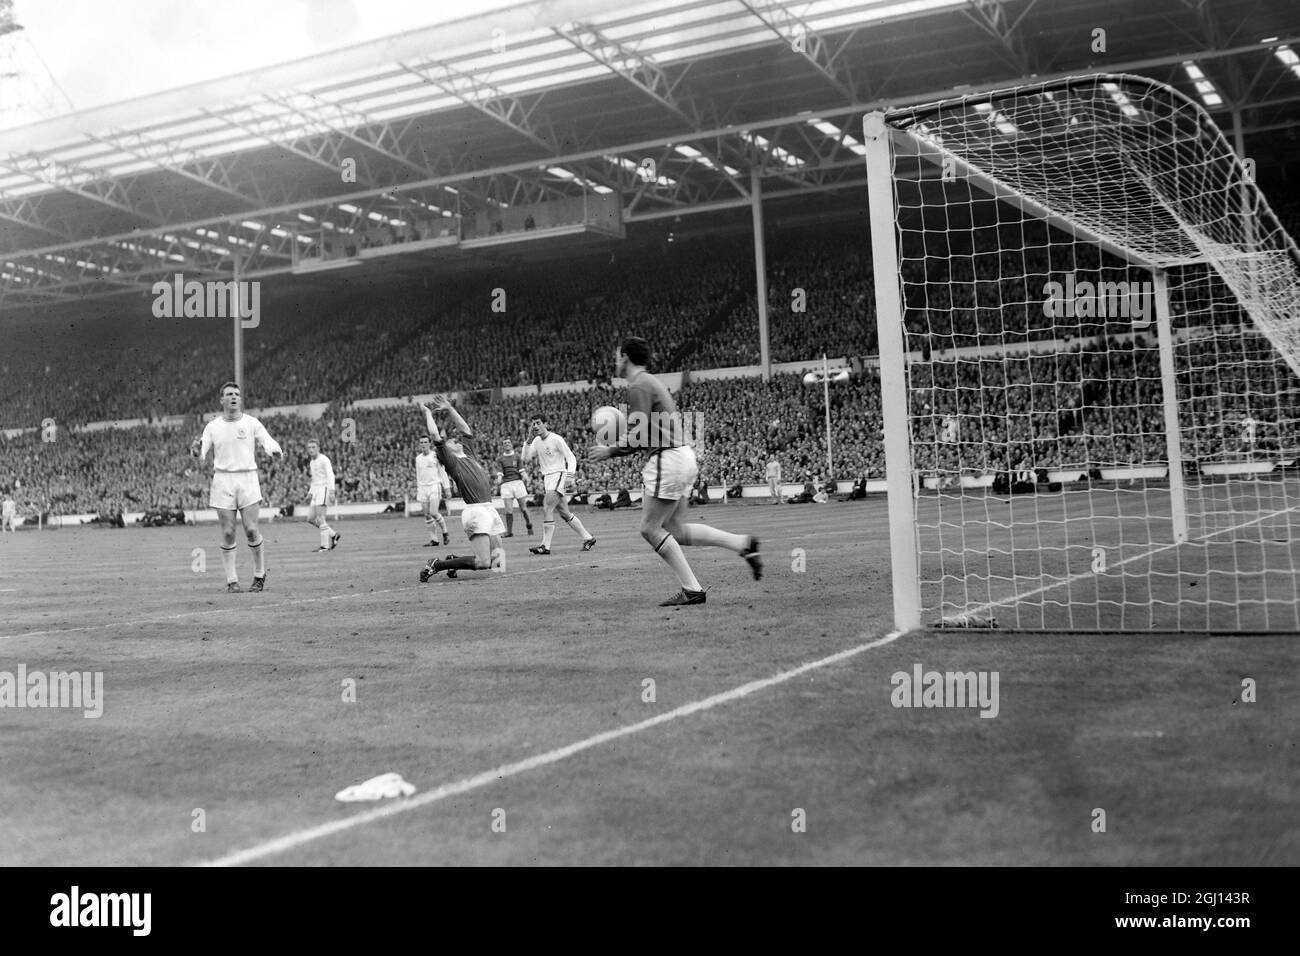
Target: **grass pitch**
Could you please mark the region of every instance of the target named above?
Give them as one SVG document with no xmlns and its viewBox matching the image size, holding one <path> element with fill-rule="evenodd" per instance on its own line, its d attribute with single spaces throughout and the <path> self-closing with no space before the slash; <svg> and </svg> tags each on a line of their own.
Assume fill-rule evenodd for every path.
<svg viewBox="0 0 1300 956">
<path fill-rule="evenodd" d="M 339 521 L 340 549 L 315 555 L 316 532 L 301 522 L 264 522 L 270 577 L 264 594 L 225 594 L 214 527 L 30 532 L 0 536 L 0 670 L 103 672 L 104 716 L 90 720 L 73 710 L 0 708 L 0 865 L 164 865 L 238 861 L 277 865 L 434 864 L 1296 864 L 1300 859 L 1296 828 L 1300 651 L 1295 637 L 1018 635 L 989 631 L 923 632 L 884 642 L 891 617 L 886 503 L 880 499 L 818 506 L 712 506 L 691 511 L 692 518 L 761 536 L 768 574 L 756 584 L 739 557 L 709 548 L 687 550 L 710 599 L 705 607 L 657 608 L 676 582 L 636 533 L 637 513 L 581 515 L 600 543 L 588 554 L 562 525 L 549 558 L 526 554 L 538 538 L 510 538 L 506 575 L 468 572 L 420 585 L 415 576 L 427 556 L 466 550 L 455 519 L 451 548 L 424 549 L 422 521 L 398 518 Z M 894 708 L 891 674 L 924 670 L 999 672 L 999 715 L 985 720 L 975 709 Z M 337 790 L 390 770 L 418 786 L 416 797 L 377 805 L 337 803 Z M 715 696 L 857 647 L 859 652 L 723 699 Z M 1244 677 L 1257 681 L 1257 702 L 1240 700 Z M 240 543 L 241 582 L 251 580 L 249 551 Z"/>
</svg>

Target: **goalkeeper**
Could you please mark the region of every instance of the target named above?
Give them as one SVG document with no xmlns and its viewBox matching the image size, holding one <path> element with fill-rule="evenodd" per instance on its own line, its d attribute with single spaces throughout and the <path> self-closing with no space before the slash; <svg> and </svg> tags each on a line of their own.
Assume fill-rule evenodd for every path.
<svg viewBox="0 0 1300 956">
<path fill-rule="evenodd" d="M 596 538 L 589 533 L 568 507 L 568 496 L 574 492 L 574 479 L 576 468 L 576 458 L 562 436 L 550 431 L 548 419 L 543 414 L 532 419 L 533 439 L 522 449 L 521 466 L 534 459 L 538 461 L 543 477 L 545 492 L 543 504 L 544 511 L 543 536 L 541 545 L 528 549 L 534 555 L 549 555 L 551 542 L 555 529 L 554 515 L 557 511 L 570 528 L 583 539 L 582 550 L 587 552 L 596 544 Z"/>
</svg>

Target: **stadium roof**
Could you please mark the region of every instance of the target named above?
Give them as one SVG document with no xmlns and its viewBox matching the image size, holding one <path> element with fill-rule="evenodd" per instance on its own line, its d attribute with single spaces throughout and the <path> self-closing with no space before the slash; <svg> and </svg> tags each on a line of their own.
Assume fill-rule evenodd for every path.
<svg viewBox="0 0 1300 956">
<path fill-rule="evenodd" d="M 246 278 L 284 274 L 324 235 L 353 235 L 373 224 L 408 222 L 587 194 L 618 195 L 625 223 L 750 205 L 756 180 L 765 199 L 859 186 L 865 178 L 856 132 L 865 111 L 1094 70 L 1142 73 L 1199 98 L 1230 134 L 1235 121 L 1244 136 L 1300 125 L 1300 5 L 1234 0 L 1148 0 L 1144 3 L 1081 0 L 668 0 L 611 10 L 607 0 L 561 0 L 527 4 L 266 69 L 0 132 L 0 304 L 9 308 L 145 290 L 162 276 L 229 277 L 237 257 Z M 344 182 L 340 170 L 348 158 L 356 163 L 355 181 Z"/>
</svg>

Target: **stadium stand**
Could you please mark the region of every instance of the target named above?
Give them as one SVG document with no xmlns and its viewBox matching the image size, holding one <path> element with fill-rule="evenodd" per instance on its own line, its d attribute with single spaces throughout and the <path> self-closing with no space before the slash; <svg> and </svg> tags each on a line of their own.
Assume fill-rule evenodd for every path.
<svg viewBox="0 0 1300 956">
<path fill-rule="evenodd" d="M 608 387 L 504 398 L 492 388 L 549 382 L 607 382 L 613 344 L 626 334 L 651 334 L 663 363 L 678 369 L 722 368 L 757 363 L 757 309 L 746 287 L 753 260 L 744 241 L 700 239 L 665 246 L 660 252 L 522 270 L 507 285 L 489 275 L 426 295 L 377 296 L 361 292 L 326 309 L 281 310 L 245 337 L 250 407 L 330 403 L 320 421 L 286 414 L 264 417 L 268 430 L 290 449 L 286 462 L 264 473 L 264 491 L 277 507 L 306 498 L 305 441 L 316 436 L 336 466 L 342 502 L 402 501 L 411 493 L 413 444 L 422 427 L 415 407 L 355 408 L 358 399 L 470 390 L 465 412 L 478 429 L 484 457 L 493 457 L 503 436 L 521 441 L 531 414 L 544 410 L 582 459 L 591 408 L 619 401 Z M 951 349 L 994 349 L 1067 336 L 1042 312 L 1042 281 L 1065 272 L 1116 279 L 1128 274 L 1074 246 L 1039 245 L 1018 226 L 1004 225 L 1000 241 L 1023 252 L 973 250 L 954 238 L 949 257 L 904 262 L 905 289 L 929 279 L 930 299 L 908 302 L 909 347 L 932 359 L 916 365 L 917 468 L 960 475 L 1079 462 L 1101 467 L 1164 461 L 1158 356 L 1150 335 L 1116 335 L 1132 326 L 1068 323 L 1072 334 L 1088 334 L 1068 356 L 954 356 Z M 51 417 L 63 428 L 59 442 L 44 443 L 38 430 L 0 438 L 0 489 L 14 491 L 24 513 L 106 513 L 196 507 L 207 489 L 185 448 L 213 407 L 212 371 L 228 361 L 228 328 L 197 327 L 192 320 L 119 321 L 142 304 L 111 300 L 87 323 L 87 348 L 69 351 L 41 325 L 11 330 L 0 389 L 0 424 L 31 429 Z M 876 343 L 868 260 L 857 227 L 790 229 L 773 241 L 769 283 L 772 361 L 874 354 Z M 703 475 L 713 486 L 761 482 L 767 457 L 776 453 L 787 481 L 803 483 L 826 471 L 822 395 L 793 375 L 776 375 L 766 384 L 755 378 L 687 380 L 678 397 L 680 408 L 704 414 Z M 1220 372 L 1212 382 L 1179 383 L 1193 409 L 1195 457 L 1204 461 L 1243 452 L 1239 427 L 1251 393 L 1277 396 L 1278 421 L 1262 421 L 1255 449 L 1297 449 L 1300 383 L 1279 363 L 1246 361 L 1232 338 L 1213 338 L 1188 345 L 1193 363 Z M 879 396 L 874 373 L 867 371 L 831 391 L 836 480 L 883 476 Z M 595 493 L 638 487 L 637 462 L 625 459 L 594 466 L 582 461 L 579 476 Z M 76 423 L 133 418 L 155 422 L 134 428 L 76 431 Z M 1176 329 L 1204 319 L 1193 302 L 1173 315 Z M 345 415 L 356 421 L 356 443 L 341 444 L 339 422 Z M 495 288 L 507 288 L 507 311 L 498 315 L 490 307 Z M 960 441 L 939 440 L 948 417 L 957 418 Z M 806 313 L 790 311 L 796 288 L 806 291 Z M 1280 214 L 1293 229 L 1300 221 L 1300 204 Z M 163 415 L 187 415 L 183 425 L 160 425 Z"/>
</svg>

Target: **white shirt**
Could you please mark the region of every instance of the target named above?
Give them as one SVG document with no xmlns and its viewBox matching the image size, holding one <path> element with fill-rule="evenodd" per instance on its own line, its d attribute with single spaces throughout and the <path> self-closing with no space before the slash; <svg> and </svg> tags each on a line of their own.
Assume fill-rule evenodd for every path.
<svg viewBox="0 0 1300 956">
<path fill-rule="evenodd" d="M 236 421 L 227 421 L 223 416 L 218 416 L 207 423 L 202 434 L 200 460 L 205 459 L 209 449 L 214 449 L 214 469 L 219 472 L 245 472 L 256 471 L 255 446 L 260 443 L 264 451 L 269 454 L 282 453 L 281 447 L 271 438 L 262 424 L 254 417 L 244 414 Z"/>
<path fill-rule="evenodd" d="M 438 459 L 435 452 L 431 451 L 416 456 L 415 460 L 417 480 L 417 485 L 422 487 L 435 486 L 446 486 L 448 481 L 445 471 Z"/>
<path fill-rule="evenodd" d="M 11 499 L 5 499 L 3 502 L 1 513 L 5 516 L 14 516 L 16 513 L 16 503 Z"/>
<path fill-rule="evenodd" d="M 533 438 L 525 450 L 523 456 L 524 462 L 536 456 L 544 475 L 556 473 L 576 471 L 576 458 L 565 441 L 559 434 L 551 432 L 545 438 L 538 436 Z"/>
<path fill-rule="evenodd" d="M 310 460 L 309 465 L 312 487 L 318 488 L 323 487 L 328 489 L 335 486 L 335 476 L 330 459 L 323 454 L 318 454 Z"/>
<path fill-rule="evenodd" d="M 958 420 L 954 417 L 948 416 L 943 419 L 941 436 L 940 441 L 947 443 L 954 443 L 958 441 L 958 435 L 959 427 Z"/>
</svg>

